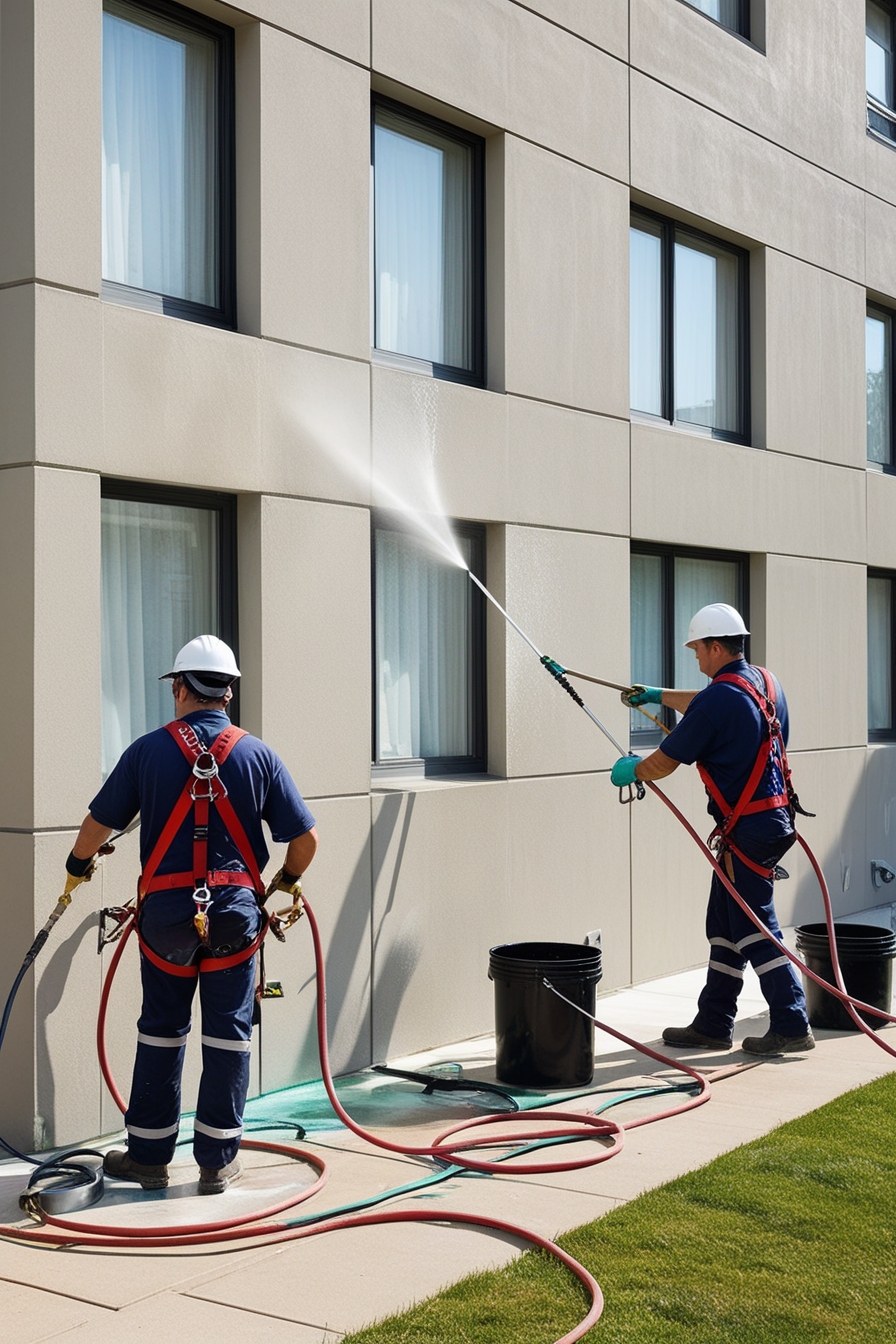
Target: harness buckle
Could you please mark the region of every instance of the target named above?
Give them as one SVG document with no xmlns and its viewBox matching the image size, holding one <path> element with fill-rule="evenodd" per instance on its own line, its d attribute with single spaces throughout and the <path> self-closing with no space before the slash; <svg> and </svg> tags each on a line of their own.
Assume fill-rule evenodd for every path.
<svg viewBox="0 0 896 1344">
<path fill-rule="evenodd" d="M 210 946 L 208 910 L 213 900 L 212 894 L 207 885 L 195 887 L 193 894 L 194 903 L 196 907 L 193 922 L 198 935 L 204 946 Z"/>
<path fill-rule="evenodd" d="M 199 800 L 214 802 L 220 798 L 228 796 L 228 791 L 222 780 L 217 775 L 209 776 L 198 776 L 195 783 L 191 786 L 190 793 L 191 800 L 195 802 Z M 201 785 L 206 786 L 203 791 Z"/>
<path fill-rule="evenodd" d="M 192 772 L 198 779 L 212 779 L 218 775 L 218 764 L 212 753 L 207 749 L 199 752 L 194 761 Z"/>
</svg>

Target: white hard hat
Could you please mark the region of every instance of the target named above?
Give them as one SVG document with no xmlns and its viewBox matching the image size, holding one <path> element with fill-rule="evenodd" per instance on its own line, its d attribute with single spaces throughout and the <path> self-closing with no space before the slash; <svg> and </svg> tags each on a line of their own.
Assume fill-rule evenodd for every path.
<svg viewBox="0 0 896 1344">
<path fill-rule="evenodd" d="M 714 603 L 702 607 L 691 619 L 684 647 L 692 647 L 696 641 L 717 638 L 724 638 L 749 635 L 749 633 L 739 612 L 730 605 L 723 603 Z"/>
<path fill-rule="evenodd" d="M 216 636 L 205 634 L 193 639 L 181 648 L 176 656 L 173 669 L 158 679 L 165 679 L 185 675 L 190 686 L 201 696 L 220 698 L 230 683 L 241 675 L 231 648 Z M 210 674 L 208 679 L 202 674 Z"/>
</svg>

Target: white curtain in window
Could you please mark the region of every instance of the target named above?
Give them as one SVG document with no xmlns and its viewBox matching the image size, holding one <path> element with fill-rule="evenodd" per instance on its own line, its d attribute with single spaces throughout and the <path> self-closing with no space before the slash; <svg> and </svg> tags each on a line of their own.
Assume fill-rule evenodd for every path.
<svg viewBox="0 0 896 1344">
<path fill-rule="evenodd" d="M 738 258 L 728 251 L 689 237 L 685 241 L 680 234 L 675 243 L 674 321 L 675 419 L 730 432 L 739 432 L 739 364 L 737 302 Z"/>
<path fill-rule="evenodd" d="M 661 226 L 640 220 L 630 231 L 630 408 L 657 415 L 663 415 L 662 356 L 662 257 Z"/>
<path fill-rule="evenodd" d="M 103 277 L 110 281 L 211 306 L 218 305 L 217 258 L 216 46 L 212 38 L 119 0 L 106 0 L 103 24 Z"/>
<path fill-rule="evenodd" d="M 704 605 L 721 602 L 738 607 L 738 567 L 736 562 L 677 556 L 674 562 L 674 603 L 673 618 L 675 661 L 674 686 L 686 689 L 700 689 L 709 682 L 698 670 L 693 650 L 683 647 L 691 617 Z"/>
<path fill-rule="evenodd" d="M 375 533 L 376 603 L 377 761 L 468 756 L 473 751 L 470 697 L 470 614 L 471 584 L 465 571 L 435 559 L 413 536 L 379 527 Z M 457 540 L 466 561 L 470 562 L 470 539 L 461 537 Z"/>
<path fill-rule="evenodd" d="M 868 726 L 870 730 L 884 730 L 894 727 L 892 696 L 893 675 L 892 580 L 879 577 L 869 577 L 867 589 L 868 696 Z"/>
<path fill-rule="evenodd" d="M 200 633 L 218 633 L 218 514 L 212 510 L 145 502 L 102 499 L 102 611 L 101 654 L 103 741 L 103 773 L 108 774 L 126 746 L 139 736 L 173 718 L 170 682 L 157 679 L 172 667 L 175 654 L 184 643 Z"/>
<path fill-rule="evenodd" d="M 866 396 L 867 460 L 882 464 L 889 464 L 891 460 L 891 320 L 868 313 L 866 320 Z"/>
<path fill-rule="evenodd" d="M 472 369 L 473 241 L 472 198 L 472 148 L 385 107 L 376 108 L 374 166 L 375 306 L 375 343 L 378 348 L 457 368 Z"/>
<path fill-rule="evenodd" d="M 663 665 L 663 562 L 661 557 L 632 553 L 631 560 L 630 593 L 631 615 L 631 676 L 633 682 L 645 685 L 663 686 L 666 680 Z M 634 709 L 631 713 L 631 732 L 653 731 L 653 725 Z"/>
</svg>

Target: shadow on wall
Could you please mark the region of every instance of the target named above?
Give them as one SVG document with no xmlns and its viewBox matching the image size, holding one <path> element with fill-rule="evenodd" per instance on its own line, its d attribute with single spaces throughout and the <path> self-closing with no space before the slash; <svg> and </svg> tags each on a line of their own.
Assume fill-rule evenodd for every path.
<svg viewBox="0 0 896 1344">
<path fill-rule="evenodd" d="M 56 1084 L 53 1059 L 71 1061 L 73 1070 L 77 1070 L 77 1061 L 83 1057 L 83 1039 L 85 1032 L 92 1042 L 95 1034 L 95 1017 L 87 1018 L 83 1009 L 84 995 L 80 1007 L 72 969 L 86 941 L 92 952 L 96 935 L 96 912 L 90 912 L 64 941 L 55 945 L 49 958 L 43 965 L 36 993 L 36 1026 L 35 1051 L 41 1115 L 35 1117 L 33 1140 L 30 1135 L 26 1145 L 37 1152 L 54 1146 L 57 1127 L 56 1106 Z M 99 1103 L 99 1087 L 104 1086 L 97 1072 L 91 1072 L 89 1084 L 91 1095 L 82 1095 L 85 1118 L 96 1115 Z M 60 1006 L 63 1014 L 56 1022 L 51 1021 Z M 54 1037 L 52 1050 L 49 1039 L 51 1024 Z"/>
<path fill-rule="evenodd" d="M 797 817 L 797 830 L 817 855 L 828 884 L 835 917 L 896 901 L 896 886 L 873 887 L 870 860 L 882 860 L 896 870 L 896 748 L 885 746 L 843 751 L 844 765 L 861 754 L 862 762 L 856 761 L 856 782 L 843 801 L 839 817 L 828 812 L 833 791 L 829 786 L 815 791 L 809 770 L 800 767 L 810 762 L 808 757 L 794 759 L 794 778 L 803 806 L 818 813 L 817 819 Z M 777 887 L 776 903 L 782 924 L 816 923 L 824 919 L 823 901 L 811 864 L 801 850 L 792 849 L 783 862 L 794 880 Z"/>
</svg>

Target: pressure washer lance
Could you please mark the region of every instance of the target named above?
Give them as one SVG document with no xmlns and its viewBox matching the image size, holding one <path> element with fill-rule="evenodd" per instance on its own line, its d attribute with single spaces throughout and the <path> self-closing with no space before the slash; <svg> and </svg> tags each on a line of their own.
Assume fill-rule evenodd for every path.
<svg viewBox="0 0 896 1344">
<path fill-rule="evenodd" d="M 565 675 L 566 670 L 548 656 L 543 654 L 472 571 L 468 570 L 469 576 L 507 621 L 530 647 L 545 668 L 573 700 L 588 716 L 614 747 L 620 756 L 637 755 L 622 747 L 607 728 L 585 703 Z M 620 803 L 630 803 L 636 799 L 644 799 L 646 791 L 643 782 L 635 780 L 633 784 L 619 789 Z M 632 687 L 614 687 L 628 692 Z M 614 683 L 601 683 L 609 685 Z"/>
</svg>

